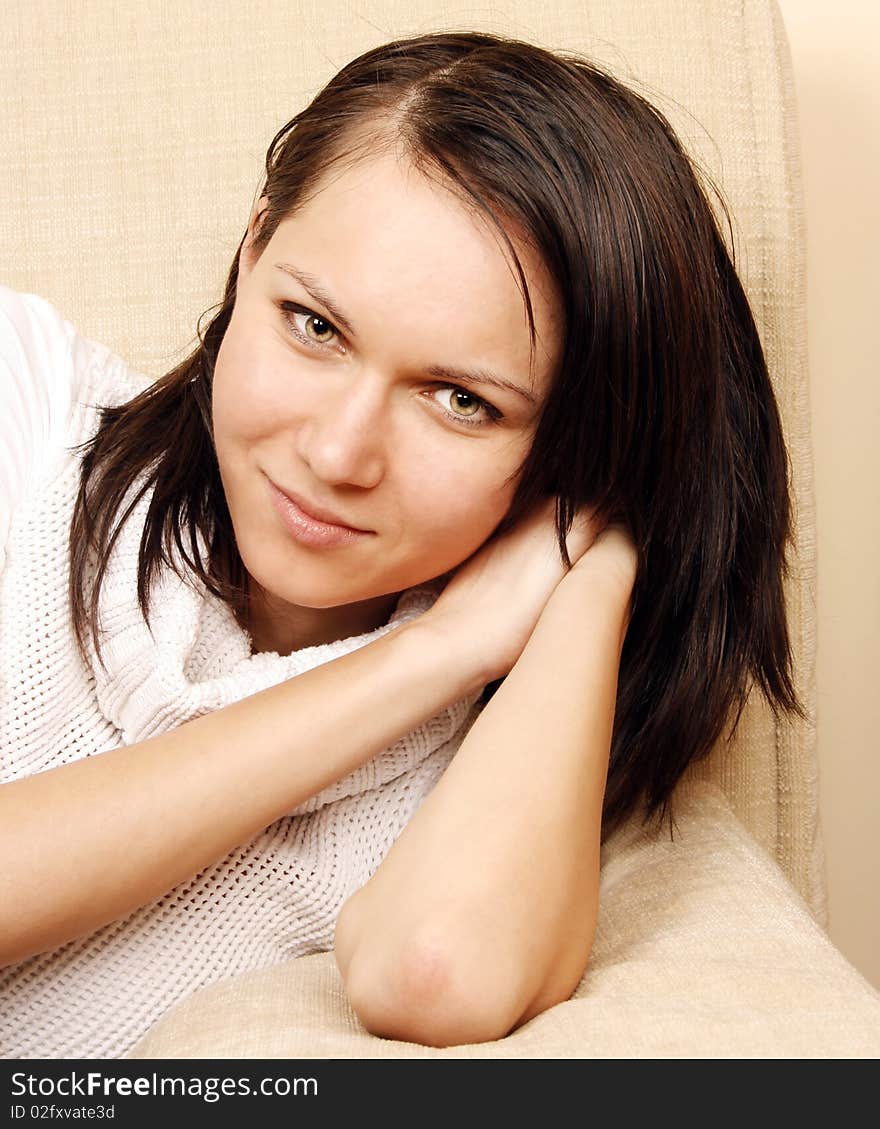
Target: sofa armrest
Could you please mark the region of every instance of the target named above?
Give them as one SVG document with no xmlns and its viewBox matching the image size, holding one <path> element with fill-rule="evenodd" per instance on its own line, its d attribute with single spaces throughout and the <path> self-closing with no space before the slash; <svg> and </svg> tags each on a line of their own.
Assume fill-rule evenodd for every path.
<svg viewBox="0 0 880 1129">
<path fill-rule="evenodd" d="M 603 847 L 599 921 L 590 967 L 571 999 L 541 1014 L 502 1041 L 441 1049 L 376 1038 L 366 1032 L 348 1004 L 332 953 L 319 953 L 211 985 L 168 1012 L 135 1047 L 130 1058 L 341 1058 L 464 1057 L 483 1058 L 692 1057 L 696 1058 L 873 1057 L 880 1055 L 880 996 L 833 945 L 775 862 L 741 826 L 719 786 L 701 781 L 678 800 L 674 842 L 660 834 L 649 835 L 631 821 Z"/>
</svg>

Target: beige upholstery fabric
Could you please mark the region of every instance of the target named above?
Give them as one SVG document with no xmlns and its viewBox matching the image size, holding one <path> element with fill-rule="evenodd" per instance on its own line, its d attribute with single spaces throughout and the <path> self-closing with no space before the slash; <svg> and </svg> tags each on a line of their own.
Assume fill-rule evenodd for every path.
<svg viewBox="0 0 880 1129">
<path fill-rule="evenodd" d="M 372 1037 L 362 1028 L 348 1003 L 332 954 L 317 954 L 203 989 L 157 1023 L 131 1054 L 135 1058 L 160 1058 L 587 1057 L 876 1057 L 880 1052 L 880 997 L 834 948 L 775 864 L 736 819 L 717 785 L 700 781 L 683 803 L 674 843 L 627 828 L 611 839 L 603 851 L 599 923 L 590 968 L 572 999 L 538 1016 L 502 1041 L 440 1049 Z"/>
<path fill-rule="evenodd" d="M 814 716 L 815 538 L 804 320 L 804 264 L 795 113 L 787 48 L 775 0 L 498 0 L 489 6 L 432 1 L 218 4 L 211 0 L 6 0 L 0 67 L 5 112 L 0 120 L 0 282 L 49 297 L 85 334 L 108 344 L 135 366 L 157 377 L 189 350 L 199 314 L 217 300 L 260 184 L 263 153 L 274 134 L 337 68 L 360 52 L 394 36 L 444 28 L 491 30 L 587 54 L 648 95 L 664 110 L 702 167 L 722 187 L 734 217 L 733 242 L 763 337 L 791 454 L 797 537 L 787 589 L 798 691 Z M 600 934 L 590 971 L 574 998 L 501 1043 L 471 1049 L 474 1055 L 845 1055 L 878 1052 L 878 997 L 824 939 L 825 901 L 818 819 L 814 723 L 778 725 L 754 694 L 734 742 L 691 770 L 678 792 L 688 833 L 681 843 L 649 842 L 633 827 L 624 829 L 603 873 Z M 372 1055 L 432 1052 L 367 1037 L 348 1009 L 330 955 L 321 955 L 209 989 L 167 1017 L 139 1048 L 144 1055 Z"/>
</svg>

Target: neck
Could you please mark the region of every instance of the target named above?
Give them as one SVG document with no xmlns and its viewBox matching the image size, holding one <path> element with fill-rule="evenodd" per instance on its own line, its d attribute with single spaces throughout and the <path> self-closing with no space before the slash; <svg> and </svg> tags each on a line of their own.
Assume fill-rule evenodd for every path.
<svg viewBox="0 0 880 1129">
<path fill-rule="evenodd" d="M 252 639 L 252 653 L 277 653 L 283 656 L 304 648 L 333 642 L 372 631 L 388 621 L 397 603 L 399 593 L 388 594 L 369 600 L 337 607 L 321 608 L 303 607 L 286 603 L 261 590 L 256 591 L 241 623 Z"/>
</svg>

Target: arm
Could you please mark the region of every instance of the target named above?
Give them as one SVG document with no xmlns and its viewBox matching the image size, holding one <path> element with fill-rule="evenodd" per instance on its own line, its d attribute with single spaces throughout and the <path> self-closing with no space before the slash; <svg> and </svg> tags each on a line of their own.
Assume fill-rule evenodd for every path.
<svg viewBox="0 0 880 1129">
<path fill-rule="evenodd" d="M 0 965 L 8 964 L 90 932 L 157 897 L 210 864 L 455 701 L 480 689 L 487 680 L 481 671 L 449 661 L 422 615 L 350 654 L 153 738 L 0 786 Z"/>
<path fill-rule="evenodd" d="M 626 628 L 633 558 L 626 548 L 614 560 L 606 542 L 580 560 L 551 595 L 517 663 L 471 729 L 450 767 L 401 835 L 372 879 L 345 905 L 337 927 L 337 957 L 354 1008 L 370 1031 L 387 1037 L 443 1045 L 496 1039 L 545 1009 L 569 997 L 584 972 L 596 927 L 601 813 L 614 713 L 618 667 Z"/>
</svg>

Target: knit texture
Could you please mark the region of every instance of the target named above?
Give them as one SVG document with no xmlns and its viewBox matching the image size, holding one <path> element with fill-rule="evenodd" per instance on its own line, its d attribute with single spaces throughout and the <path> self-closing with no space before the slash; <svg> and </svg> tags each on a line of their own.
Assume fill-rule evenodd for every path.
<svg viewBox="0 0 880 1129">
<path fill-rule="evenodd" d="M 145 496 L 124 528 L 105 581 L 100 603 L 104 668 L 95 659 L 84 665 L 73 641 L 67 598 L 69 524 L 78 485 L 79 456 L 71 449 L 95 433 L 99 406 L 125 402 L 149 383 L 105 348 L 83 338 L 44 300 L 0 287 L 0 742 L 0 767 L 3 783 L 156 735 L 368 644 L 431 607 L 439 591 L 430 583 L 404 592 L 388 622 L 370 633 L 281 655 L 251 652 L 251 641 L 223 603 L 164 568 L 152 601 L 149 630 L 137 604 L 138 546 L 149 496 Z M 127 918 L 0 972 L 0 1053 L 4 1058 L 121 1057 L 159 1016 L 196 989 L 245 971 L 264 969 L 289 958 L 332 948 L 334 923 L 344 901 L 369 878 L 451 759 L 480 709 L 477 693 L 449 707 L 349 774 L 328 786 L 249 842 Z"/>
</svg>

